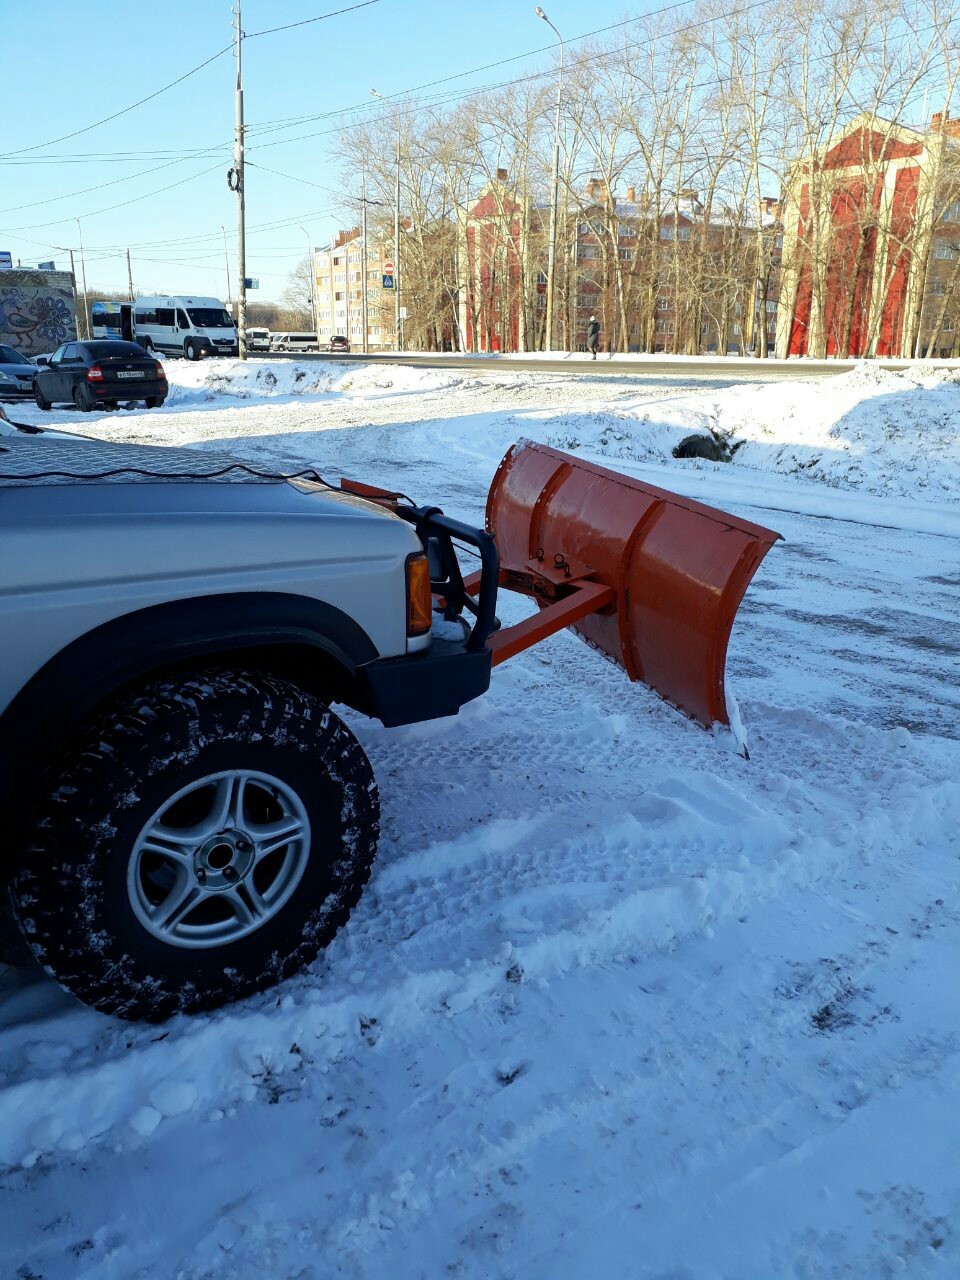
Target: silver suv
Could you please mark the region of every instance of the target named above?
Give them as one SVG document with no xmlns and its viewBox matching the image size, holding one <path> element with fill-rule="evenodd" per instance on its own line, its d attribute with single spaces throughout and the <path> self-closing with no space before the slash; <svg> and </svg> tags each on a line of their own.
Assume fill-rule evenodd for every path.
<svg viewBox="0 0 960 1280">
<path fill-rule="evenodd" d="M 282 980 L 315 957 L 347 919 L 369 875 L 379 831 L 378 791 L 369 763 L 355 738 L 329 706 L 339 701 L 393 725 L 452 713 L 488 688 L 498 565 L 492 539 L 425 508 L 371 501 L 330 487 L 312 472 L 284 478 L 208 452 L 108 444 L 61 436 L 0 433 L 0 794 L 5 830 L 3 869 L 10 913 L 40 964 L 79 999 L 104 1012 L 151 1020 L 218 1005 Z M 483 560 L 482 607 L 469 639 L 435 638 L 430 590 L 447 581 L 450 600 L 463 590 L 452 539 L 473 543 Z"/>
</svg>

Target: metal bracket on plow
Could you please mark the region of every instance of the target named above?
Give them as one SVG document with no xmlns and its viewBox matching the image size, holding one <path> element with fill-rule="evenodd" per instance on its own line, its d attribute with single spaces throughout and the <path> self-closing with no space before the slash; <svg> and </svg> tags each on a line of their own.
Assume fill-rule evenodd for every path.
<svg viewBox="0 0 960 1280">
<path fill-rule="evenodd" d="M 588 616 L 612 608 L 616 602 L 616 594 L 612 587 L 587 579 L 565 579 L 561 583 L 553 582 L 532 570 L 519 570 L 501 566 L 499 586 L 532 597 L 540 606 L 539 612 L 521 622 L 494 632 L 487 641 L 494 667 L 563 629 L 571 626 Z M 480 584 L 480 573 L 475 573 L 464 580 L 465 589 L 472 593 Z M 542 597 L 553 594 L 552 602 L 546 603 Z M 559 586 L 564 594 L 554 594 Z M 558 568 L 554 574 L 563 574 Z"/>
</svg>

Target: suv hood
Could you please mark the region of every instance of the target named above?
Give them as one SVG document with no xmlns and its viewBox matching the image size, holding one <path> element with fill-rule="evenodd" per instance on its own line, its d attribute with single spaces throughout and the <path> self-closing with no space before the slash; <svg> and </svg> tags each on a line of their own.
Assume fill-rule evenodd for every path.
<svg viewBox="0 0 960 1280">
<path fill-rule="evenodd" d="M 376 504 L 332 488 L 308 466 L 291 478 L 268 465 L 221 454 L 176 447 L 131 445 L 63 435 L 26 435 L 16 432 L 0 436 L 0 491 L 11 488 L 61 486 L 85 488 L 106 485 L 137 490 L 134 505 L 162 508 L 165 502 L 145 499 L 142 486 L 159 486 L 187 491 L 168 503 L 172 509 L 209 510 L 211 485 L 230 489 L 215 500 L 215 507 L 271 509 L 278 511 L 302 509 L 302 497 L 309 494 L 311 510 L 317 510 L 318 503 L 333 513 L 349 509 L 354 516 L 361 514 L 378 519 L 397 519 L 392 514 Z M 116 509 L 127 504 L 111 499 L 106 504 Z"/>
</svg>

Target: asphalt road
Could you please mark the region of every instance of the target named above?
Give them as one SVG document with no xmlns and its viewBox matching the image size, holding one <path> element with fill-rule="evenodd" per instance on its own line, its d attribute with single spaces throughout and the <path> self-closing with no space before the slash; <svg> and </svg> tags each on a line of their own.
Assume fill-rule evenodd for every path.
<svg viewBox="0 0 960 1280">
<path fill-rule="evenodd" d="M 271 353 L 268 358 L 363 363 L 371 362 L 404 364 L 433 369 L 458 369 L 510 371 L 527 371 L 574 376 L 587 374 L 633 381 L 637 380 L 675 378 L 691 381 L 705 379 L 735 382 L 809 378 L 841 374 L 854 368 L 858 362 L 849 360 L 800 360 L 788 362 L 737 358 L 705 357 L 685 361 L 652 359 L 633 361 L 601 356 L 595 362 L 578 355 L 565 361 L 532 355 L 525 358 L 487 356 L 481 357 L 449 354 L 434 356 L 416 353 L 337 354 L 319 353 Z M 877 361 L 878 368 L 897 370 L 910 367 L 911 361 Z M 960 370 L 960 360 L 937 363 Z"/>
</svg>

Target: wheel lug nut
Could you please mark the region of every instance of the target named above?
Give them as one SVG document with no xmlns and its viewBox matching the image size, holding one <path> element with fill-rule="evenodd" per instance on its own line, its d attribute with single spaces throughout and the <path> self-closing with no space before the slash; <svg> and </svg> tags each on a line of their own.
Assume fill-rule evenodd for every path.
<svg viewBox="0 0 960 1280">
<path fill-rule="evenodd" d="M 199 884 L 203 885 L 206 881 L 206 873 L 205 868 L 201 867 L 196 870 L 196 878 Z"/>
<path fill-rule="evenodd" d="M 222 873 L 225 880 L 232 883 L 238 879 L 238 871 L 232 866 L 226 866 Z"/>
<path fill-rule="evenodd" d="M 250 843 L 242 838 L 236 841 L 236 849 L 240 852 L 248 852 L 252 847 Z"/>
</svg>

